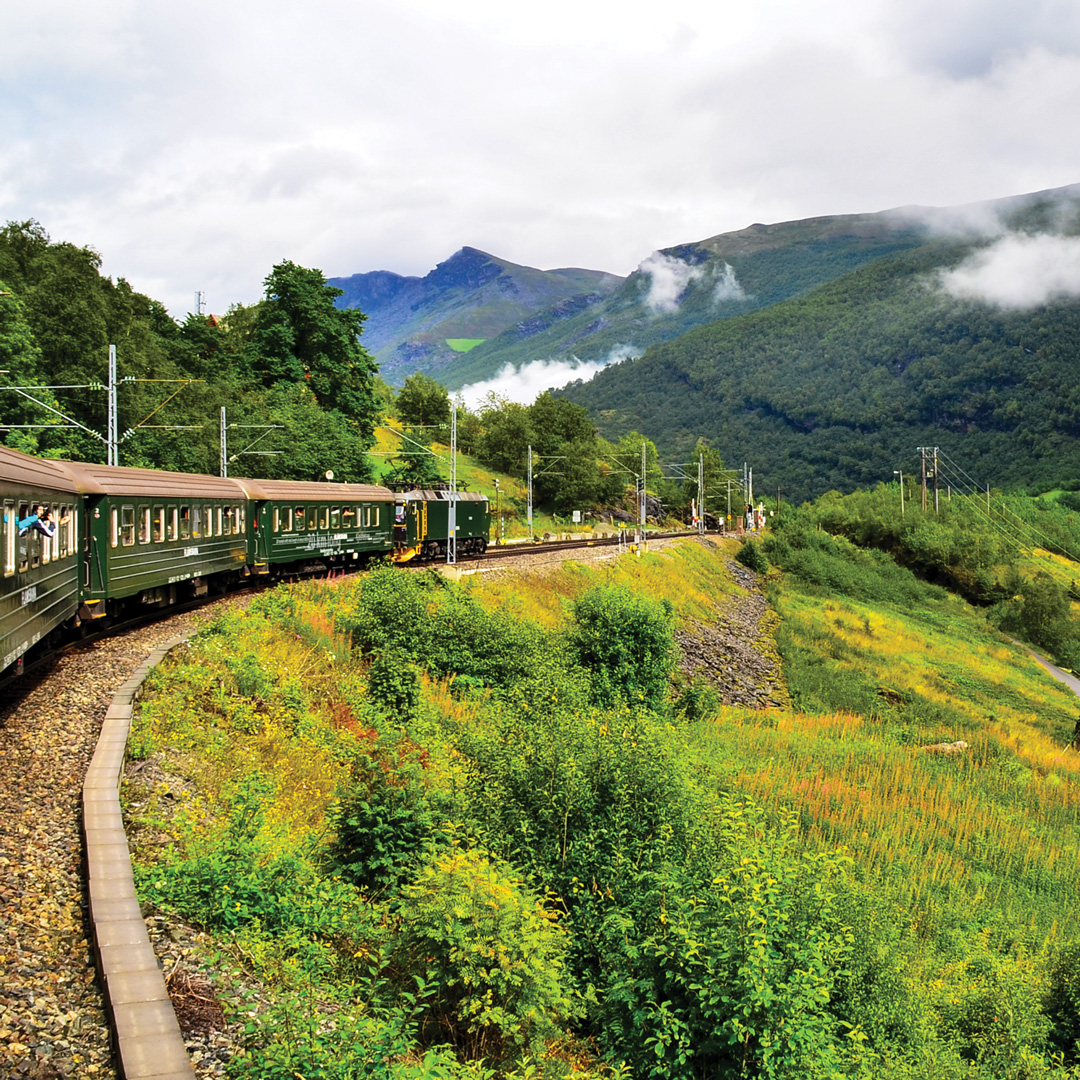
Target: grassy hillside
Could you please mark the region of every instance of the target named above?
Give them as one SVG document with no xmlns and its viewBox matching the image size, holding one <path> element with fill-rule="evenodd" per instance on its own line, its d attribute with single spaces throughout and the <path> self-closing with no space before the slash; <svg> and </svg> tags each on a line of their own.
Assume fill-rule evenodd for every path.
<svg viewBox="0 0 1080 1080">
<path fill-rule="evenodd" d="M 248 1050 L 230 1065 L 232 1076 L 608 1076 L 1011 1078 L 1075 1077 L 1080 1000 L 1076 986 L 1080 761 L 1069 749 L 1077 703 L 965 603 L 880 557 L 816 530 L 779 533 L 769 557 L 794 568 L 769 574 L 769 593 L 782 618 L 778 642 L 795 709 L 732 709 L 681 681 L 667 694 L 674 626 L 691 636 L 746 595 L 729 570 L 736 546 L 686 542 L 657 555 L 473 579 L 467 587 L 385 569 L 335 589 L 319 584 L 277 590 L 202 633 L 191 658 L 158 670 L 133 739 L 137 750 L 202 793 L 177 810 L 160 785 L 139 797 L 147 831 L 135 850 L 143 899 L 203 924 L 219 936 L 219 993 L 246 1018 Z M 258 982 L 258 997 L 242 997 L 228 971 L 240 962 Z M 959 740 L 968 745 L 948 754 L 924 747 Z M 820 582 L 844 581 L 846 597 Z"/>
</svg>

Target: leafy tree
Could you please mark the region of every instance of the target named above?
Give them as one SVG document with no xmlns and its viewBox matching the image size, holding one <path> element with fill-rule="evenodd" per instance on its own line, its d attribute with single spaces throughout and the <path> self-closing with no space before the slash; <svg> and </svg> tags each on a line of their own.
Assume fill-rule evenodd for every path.
<svg viewBox="0 0 1080 1080">
<path fill-rule="evenodd" d="M 334 301 L 343 291 L 327 284 L 321 270 L 304 268 L 288 260 L 276 265 L 265 280 L 266 297 L 257 310 L 253 336 L 246 353 L 250 373 L 269 388 L 280 382 L 307 383 L 322 407 L 339 410 L 357 425 L 361 437 L 371 442 L 375 418 L 373 379 L 377 365 L 359 341 L 365 316 L 356 309 L 337 308 Z"/>
<path fill-rule="evenodd" d="M 477 455 L 482 462 L 499 471 L 523 478 L 527 467 L 527 448 L 535 440 L 529 411 L 526 407 L 491 394 L 480 414 L 484 429 L 477 446 Z"/>
<path fill-rule="evenodd" d="M 451 419 L 449 395 L 445 387 L 427 375 L 417 373 L 406 378 L 404 386 L 398 394 L 396 404 L 398 417 L 413 430 L 422 429 L 425 437 L 422 441 L 428 441 L 435 436 L 431 429 L 441 425 L 449 430 Z"/>
</svg>

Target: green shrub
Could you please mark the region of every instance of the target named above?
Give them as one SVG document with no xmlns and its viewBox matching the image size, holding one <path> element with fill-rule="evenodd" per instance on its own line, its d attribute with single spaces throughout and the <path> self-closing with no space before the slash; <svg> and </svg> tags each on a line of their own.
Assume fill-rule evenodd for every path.
<svg viewBox="0 0 1080 1080">
<path fill-rule="evenodd" d="M 509 1051 L 539 1046 L 541 1039 L 557 1033 L 557 1023 L 574 1010 L 562 983 L 566 937 L 552 915 L 509 869 L 479 852 L 457 847 L 437 854 L 402 893 L 399 915 L 401 927 L 396 959 L 402 970 L 418 977 L 431 991 L 420 1018 L 419 1036 L 424 1045 L 452 1044 L 464 1057 L 502 1059 Z"/>
<path fill-rule="evenodd" d="M 735 557 L 737 561 L 758 574 L 764 575 L 768 573 L 770 566 L 768 559 L 756 541 L 749 537 L 741 546 Z"/>
<path fill-rule="evenodd" d="M 583 594 L 573 605 L 574 624 L 569 633 L 570 648 L 574 660 L 591 673 L 596 701 L 605 707 L 625 703 L 633 707 L 648 707 L 658 712 L 663 706 L 675 661 L 673 609 L 668 601 L 656 602 L 635 594 L 620 586 L 598 586 Z"/>
</svg>

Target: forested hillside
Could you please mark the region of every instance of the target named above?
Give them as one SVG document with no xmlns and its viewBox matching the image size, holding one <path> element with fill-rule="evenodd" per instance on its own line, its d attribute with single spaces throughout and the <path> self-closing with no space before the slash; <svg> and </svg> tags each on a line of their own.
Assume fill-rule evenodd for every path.
<svg viewBox="0 0 1080 1080">
<path fill-rule="evenodd" d="M 192 315 L 179 325 L 158 302 L 133 290 L 122 277 L 115 281 L 100 274 L 101 258 L 93 249 L 52 241 L 40 223 L 10 223 L 0 231 L 0 357 L 6 386 L 30 388 L 22 395 L 11 389 L 0 390 L 0 422 L 7 444 L 31 453 L 105 461 L 106 392 L 109 345 L 117 347 L 120 463 L 217 475 L 220 467 L 220 409 L 226 407 L 233 474 L 313 481 L 330 469 L 342 480 L 364 480 L 373 472 L 366 453 L 380 406 L 376 401 L 375 364 L 359 342 L 363 314 L 334 308 L 337 291 L 328 287 L 321 273 L 284 261 L 267 274 L 265 300 L 251 306 L 235 305 L 221 318 Z"/>
<path fill-rule="evenodd" d="M 975 298 L 959 298 L 944 287 L 947 273 L 969 266 L 972 256 L 991 247 L 989 238 L 945 237 L 877 260 L 798 298 L 734 319 L 715 322 L 604 371 L 590 383 L 566 388 L 566 397 L 585 406 L 609 439 L 631 428 L 647 432 L 666 453 L 681 461 L 702 435 L 729 461 L 751 461 L 759 478 L 798 501 L 833 488 L 849 491 L 915 466 L 915 447 L 940 445 L 978 483 L 1049 486 L 1080 477 L 1080 393 L 1076 385 L 1076 359 L 1080 345 L 1080 302 L 1053 297 L 1023 306 L 1004 306 Z M 1037 207 L 1016 222 L 1041 236 Z"/>
</svg>

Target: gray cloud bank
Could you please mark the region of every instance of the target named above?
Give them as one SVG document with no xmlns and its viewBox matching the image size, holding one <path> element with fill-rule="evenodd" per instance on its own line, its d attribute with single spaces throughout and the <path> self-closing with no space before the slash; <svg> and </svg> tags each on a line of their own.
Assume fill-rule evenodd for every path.
<svg viewBox="0 0 1080 1080">
<path fill-rule="evenodd" d="M 762 222 L 907 205 L 952 205 L 1062 185 L 1080 180 L 1080 7 L 1056 0 L 826 0 L 804 5 L 785 0 L 673 0 L 662 7 L 560 0 L 515 8 L 489 0 L 373 0 L 369 3 L 199 0 L 180 5 L 40 0 L 7 6 L 0 47 L 0 220 L 38 218 L 55 238 L 95 246 L 106 268 L 182 315 L 202 288 L 213 311 L 256 299 L 271 265 L 287 257 L 335 276 L 376 269 L 420 275 L 466 243 L 532 267 L 583 266 L 624 274 L 647 253 Z"/>
</svg>

